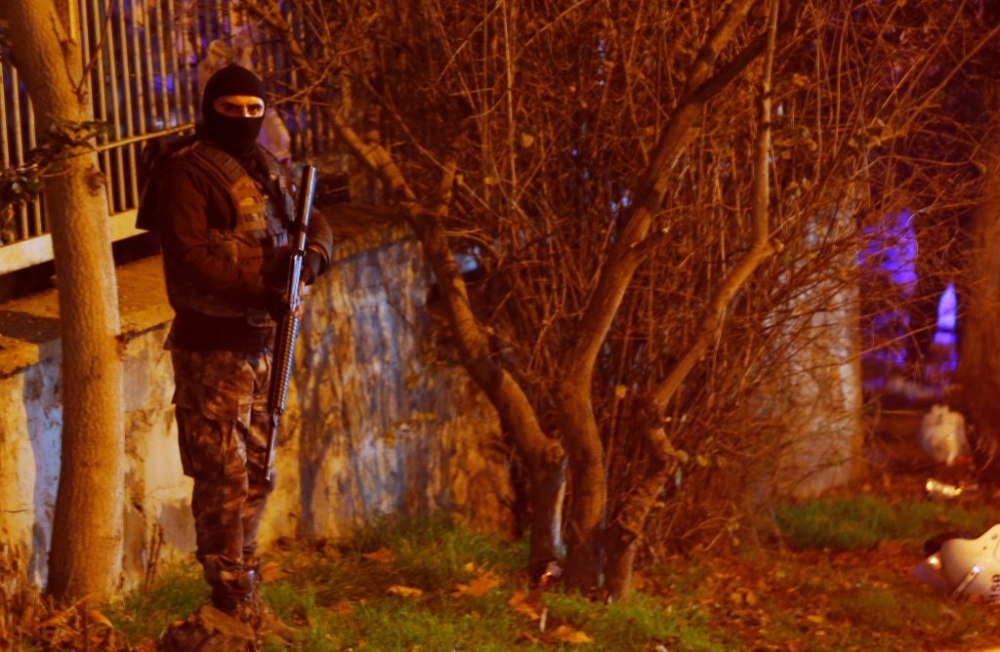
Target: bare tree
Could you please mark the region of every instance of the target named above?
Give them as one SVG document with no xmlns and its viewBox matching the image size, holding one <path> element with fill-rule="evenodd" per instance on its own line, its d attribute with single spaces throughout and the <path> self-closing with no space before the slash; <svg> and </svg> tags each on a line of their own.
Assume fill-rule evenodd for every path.
<svg viewBox="0 0 1000 652">
<path fill-rule="evenodd" d="M 63 429 L 60 477 L 49 560 L 48 592 L 56 598 L 102 600 L 113 595 L 121 576 L 124 463 L 123 369 L 116 285 L 105 184 L 96 156 L 79 147 L 78 155 L 66 157 L 50 169 L 43 188 L 56 263 L 62 339 L 62 379 Z M 39 131 L 57 131 L 94 120 L 80 43 L 76 3 L 63 0 L 9 0 L 0 5 L 0 19 L 10 24 L 11 58 L 20 71 L 33 104 Z"/>
<path fill-rule="evenodd" d="M 666 116 L 657 104 L 615 122 L 614 159 L 633 163 L 606 176 L 582 149 L 602 146 L 587 131 L 622 108 L 608 96 L 635 93 L 629 77 L 657 64 L 645 59 L 613 73 L 611 56 L 632 56 L 650 37 L 637 21 L 635 34 L 620 34 L 614 21 L 627 15 L 624 9 L 597 3 L 572 9 L 542 4 L 531 8 L 500 3 L 482 15 L 447 5 L 430 7 L 388 2 L 380 5 L 378 15 L 390 17 L 382 34 L 341 32 L 341 39 L 360 38 L 367 56 L 345 61 L 351 84 L 363 86 L 382 109 L 382 121 L 357 131 L 331 108 L 346 146 L 383 180 L 388 198 L 399 203 L 421 241 L 445 302 L 462 362 L 492 400 L 527 467 L 532 499 L 532 571 L 537 574 L 555 553 L 554 524 L 562 466 L 560 440 L 567 450 L 570 473 L 568 580 L 582 589 L 597 584 L 607 497 L 605 458 L 600 427 L 593 409 L 594 368 L 636 269 L 651 258 L 663 236 L 650 235 L 661 214 L 672 171 L 707 103 L 764 51 L 794 20 L 794 5 L 750 16 L 756 2 L 736 3 L 724 13 L 689 16 L 704 21 L 705 33 L 679 87 L 675 111 Z M 756 265 L 767 253 L 766 175 L 759 184 L 757 245 L 719 290 L 708 319 L 714 320 Z M 473 309 L 455 254 L 472 254 L 498 289 L 493 314 Z M 644 152 L 622 146 L 629 130 L 649 130 L 656 136 Z M 673 455 L 661 432 L 657 446 L 662 465 L 651 472 L 662 485 Z M 676 384 L 701 355 L 710 335 L 690 347 L 689 360 L 669 382 Z M 400 167 L 385 143 L 400 138 L 413 157 Z M 276 32 L 291 34 L 274 8 L 256 11 Z M 715 65 L 747 29 L 758 34 L 720 66 Z M 302 53 L 296 61 L 316 84 L 323 69 Z M 654 424 L 673 391 L 668 389 L 646 409 Z M 607 202 L 630 205 L 608 223 Z M 568 101 L 560 105 L 553 93 L 566 93 Z M 542 327 L 534 346 L 530 332 Z M 293 53 L 299 45 L 289 38 L 286 42 Z M 589 174 L 595 191 L 585 190 Z"/>
<path fill-rule="evenodd" d="M 860 447 L 860 390 L 857 379 L 860 274 L 856 262 L 866 229 L 878 229 L 885 215 L 921 201 L 917 189 L 894 176 L 907 139 L 932 130 L 936 97 L 966 57 L 945 47 L 970 33 L 952 10 L 937 11 L 916 59 L 901 61 L 896 37 L 911 18 L 877 2 L 840 5 L 742 0 L 717 6 L 654 0 L 522 1 L 483 4 L 361 0 L 336 5 L 296 4 L 311 28 L 295 34 L 275 4 L 259 4 L 249 10 L 285 44 L 300 84 L 287 95 L 323 107 L 348 152 L 382 182 L 383 196 L 409 221 L 435 274 L 461 362 L 494 403 L 526 469 L 531 491 L 531 568 L 535 578 L 560 551 L 559 530 L 567 534 L 566 573 L 571 587 L 594 588 L 603 569 L 609 591 L 623 596 L 638 541 L 736 539 L 782 469 L 799 433 L 844 440 L 830 458 L 810 460 L 811 467 L 850 466 Z M 819 403 L 783 412 L 775 400 L 805 378 L 811 387 L 789 404 L 813 398 L 832 382 L 842 397 L 830 403 L 846 415 L 818 415 Z M 558 523 L 563 467 L 568 470 L 567 522 Z"/>
</svg>

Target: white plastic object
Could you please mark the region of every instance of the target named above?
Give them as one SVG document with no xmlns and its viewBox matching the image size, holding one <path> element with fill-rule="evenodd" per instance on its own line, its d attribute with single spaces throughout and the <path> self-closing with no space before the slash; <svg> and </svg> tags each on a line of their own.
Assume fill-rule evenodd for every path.
<svg viewBox="0 0 1000 652">
<path fill-rule="evenodd" d="M 969 451 L 964 416 L 960 413 L 952 410 L 945 405 L 935 404 L 922 419 L 918 435 L 921 446 L 935 461 L 952 466 L 959 456 L 969 456 Z"/>
</svg>

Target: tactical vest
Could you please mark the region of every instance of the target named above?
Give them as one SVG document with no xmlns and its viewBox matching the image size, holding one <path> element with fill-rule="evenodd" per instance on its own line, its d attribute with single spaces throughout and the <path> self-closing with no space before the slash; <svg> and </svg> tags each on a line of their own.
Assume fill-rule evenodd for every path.
<svg viewBox="0 0 1000 652">
<path fill-rule="evenodd" d="M 289 246 L 288 228 L 294 217 L 293 191 L 280 165 L 273 157 L 265 153 L 271 180 L 278 183 L 282 201 L 268 201 L 264 191 L 237 160 L 224 151 L 201 140 L 181 149 L 171 157 L 185 157 L 227 190 L 235 219 L 232 228 L 208 230 L 208 245 L 213 255 L 222 255 L 231 263 L 240 267 L 246 277 L 251 278 L 259 274 L 265 257 L 274 255 L 276 250 Z M 186 309 L 218 317 L 245 317 L 250 326 L 269 326 L 274 324 L 264 308 L 253 308 L 223 299 L 195 288 L 184 273 L 172 273 L 169 261 L 165 261 L 169 299 L 176 311 Z"/>
</svg>

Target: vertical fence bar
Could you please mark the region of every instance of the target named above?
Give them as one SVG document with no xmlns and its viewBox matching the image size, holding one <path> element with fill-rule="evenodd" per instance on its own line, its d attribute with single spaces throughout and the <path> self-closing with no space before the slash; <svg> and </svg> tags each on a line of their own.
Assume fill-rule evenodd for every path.
<svg viewBox="0 0 1000 652">
<path fill-rule="evenodd" d="M 144 88 L 142 94 L 142 133 L 149 133 L 155 131 L 158 127 L 156 121 L 155 80 L 155 72 L 153 30 L 152 24 L 154 20 L 151 10 L 144 3 L 143 18 L 140 41 L 142 45 L 142 53 L 141 60 L 143 67 L 143 77 L 142 81 Z"/>
<path fill-rule="evenodd" d="M 6 170 L 11 168 L 13 163 L 11 153 L 12 143 L 8 134 L 9 126 L 5 117 L 9 114 L 7 96 L 7 86 L 10 81 L 10 74 L 6 73 L 5 66 L 0 66 L 0 114 L 3 118 L 3 123 L 0 127 L 0 161 Z M 15 219 L 12 229 L 13 233 L 9 233 L 4 228 L 4 233 L 0 233 L 0 247 L 4 244 L 5 239 L 9 236 L 13 236 L 12 239 L 20 239 L 19 221 Z"/>
<path fill-rule="evenodd" d="M 162 60 L 160 93 L 164 100 L 165 124 L 170 127 L 178 125 L 178 118 L 176 110 L 177 100 L 177 78 L 178 64 L 176 24 L 174 17 L 170 12 L 170 3 L 160 3 L 160 11 L 158 15 L 162 29 L 158 32 L 162 37 L 161 50 L 166 53 L 166 57 Z"/>
<path fill-rule="evenodd" d="M 24 163 L 26 159 L 24 138 L 27 113 L 25 105 L 26 99 L 21 97 L 19 76 L 16 69 L 11 69 L 11 78 L 12 98 L 14 107 L 13 158 L 16 164 Z M 21 239 L 26 239 L 32 236 L 29 219 L 28 207 L 23 205 L 19 208 L 17 217 L 18 235 Z"/>
<path fill-rule="evenodd" d="M 9 114 L 6 92 L 9 76 L 4 66 L 0 66 L 0 116 L 3 120 L 0 130 L 0 160 L 5 168 L 10 168 L 12 163 L 10 149 L 11 145 L 8 133 L 9 126 L 5 117 Z"/>
<path fill-rule="evenodd" d="M 114 41 L 114 50 L 119 53 L 121 75 L 117 78 L 120 82 L 123 107 L 119 107 L 119 114 L 123 129 L 122 137 L 129 139 L 135 135 L 133 116 L 133 78 L 126 15 L 126 7 L 132 6 L 127 3 L 118 3 L 117 37 Z M 135 143 L 130 143 L 120 148 L 122 160 L 122 167 L 120 171 L 122 196 L 120 204 L 116 206 L 115 212 L 120 212 L 135 206 L 136 191 L 135 174 Z"/>
<path fill-rule="evenodd" d="M 158 67 L 154 79 L 159 79 L 158 106 L 162 115 L 162 129 L 171 127 L 168 95 L 167 68 L 167 60 L 165 56 L 165 51 L 170 45 L 164 40 L 163 15 L 160 4 L 157 2 L 157 8 L 155 26 L 156 44 L 154 48 L 158 53 L 157 61 Z M 156 87 L 154 83 L 154 94 Z"/>
<path fill-rule="evenodd" d="M 84 61 L 91 65 L 91 86 L 95 99 L 94 114 L 96 119 L 107 122 L 113 119 L 108 99 L 107 66 L 105 60 L 106 39 L 110 34 L 104 29 L 109 19 L 104 1 L 97 0 L 89 6 L 89 20 L 82 20 L 81 23 L 89 24 L 89 36 L 84 53 Z M 107 190 L 112 207 L 114 206 L 115 186 L 112 153 L 110 149 L 103 149 L 99 153 L 100 166 L 107 179 L 108 186 Z M 120 137 L 116 130 L 114 135 L 104 141 L 107 142 Z"/>
<path fill-rule="evenodd" d="M 131 14 L 130 43 L 134 58 L 133 78 L 129 81 L 134 95 L 134 127 L 136 135 L 146 133 L 146 124 L 145 120 L 146 106 L 145 96 L 143 90 L 143 82 L 145 78 L 144 59 L 145 50 L 142 46 L 142 39 L 140 35 L 145 33 L 146 14 L 147 10 L 143 2 L 132 4 L 133 9 Z"/>
<path fill-rule="evenodd" d="M 185 54 L 185 64 L 187 72 L 184 77 L 184 90 L 185 102 L 181 110 L 182 115 L 181 123 L 194 122 L 197 118 L 197 100 L 199 95 L 196 76 L 196 68 L 191 65 L 190 57 Z M 203 50 L 199 34 L 189 34 L 189 26 L 198 24 L 192 21 L 193 6 L 189 4 L 183 6 L 183 15 L 178 18 L 177 6 L 174 0 L 167 0 L 168 11 L 173 18 L 172 23 L 182 25 L 180 35 L 185 41 L 185 47 L 193 47 L 191 36 L 196 36 L 195 41 L 198 45 L 194 53 L 197 57 Z"/>
<path fill-rule="evenodd" d="M 107 108 L 107 120 L 111 122 L 113 131 L 112 142 L 119 140 L 125 136 L 121 118 L 122 94 L 119 89 L 118 49 L 114 39 L 116 23 L 112 10 L 117 9 L 117 13 L 121 16 L 121 7 L 113 4 L 105 8 L 105 18 L 102 26 L 101 53 L 102 61 L 107 61 L 107 71 L 102 80 L 106 95 L 110 98 Z M 105 171 L 112 186 L 109 198 L 113 213 L 121 209 L 125 201 L 124 190 L 123 152 L 121 147 L 115 147 L 108 151 L 109 168 Z"/>
<path fill-rule="evenodd" d="M 11 148 L 11 157 L 14 164 L 24 163 L 22 139 L 21 106 L 18 89 L 19 80 L 16 69 L 11 69 L 11 94 L 13 109 L 13 123 Z M 22 206 L 17 211 L 15 222 L 16 238 L 23 239 L 30 237 L 29 233 L 26 207 Z"/>
<path fill-rule="evenodd" d="M 32 226 L 29 237 L 34 237 L 47 234 L 46 217 L 43 208 L 45 199 L 41 197 L 37 200 L 22 208 L 30 215 L 29 220 Z M 39 144 L 36 134 L 36 123 L 33 105 L 25 92 L 23 96 L 23 102 L 27 119 L 27 151 L 23 151 L 21 155 L 21 161 L 25 160 L 27 152 L 33 149 Z"/>
<path fill-rule="evenodd" d="M 219 37 L 224 37 L 232 44 L 232 32 L 228 29 L 227 10 L 225 10 L 223 1 L 214 3 L 215 11 L 215 29 L 210 31 Z"/>
</svg>

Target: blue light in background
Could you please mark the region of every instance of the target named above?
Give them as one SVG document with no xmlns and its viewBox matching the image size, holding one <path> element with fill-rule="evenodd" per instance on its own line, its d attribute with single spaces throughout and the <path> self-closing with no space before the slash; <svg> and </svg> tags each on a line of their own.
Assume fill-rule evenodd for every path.
<svg viewBox="0 0 1000 652">
<path fill-rule="evenodd" d="M 957 335 L 955 331 L 957 323 L 957 310 L 958 306 L 954 283 L 949 283 L 939 300 L 936 327 L 932 346 L 938 350 L 935 373 L 939 377 L 956 371 L 958 360 L 956 347 L 957 343 Z"/>
<path fill-rule="evenodd" d="M 911 295 L 915 289 L 917 278 L 916 268 L 917 244 L 913 228 L 913 216 L 911 211 L 904 209 L 892 216 L 888 216 L 878 231 L 872 228 L 865 229 L 865 246 L 860 255 L 862 267 L 881 275 L 885 275 L 906 295 Z"/>
<path fill-rule="evenodd" d="M 869 307 L 873 312 L 865 320 L 864 333 L 869 345 L 863 358 L 871 363 L 870 370 L 875 376 L 865 382 L 871 386 L 879 386 L 887 377 L 905 373 L 908 352 L 905 344 L 913 338 L 911 319 L 907 306 L 911 304 L 917 289 L 918 275 L 916 266 L 918 247 L 914 229 L 914 216 L 912 211 L 905 209 L 887 216 L 878 225 L 864 229 L 864 242 L 858 257 L 868 290 L 878 303 Z M 948 376 L 957 368 L 956 333 L 958 301 L 954 283 L 949 283 L 938 300 L 935 330 L 930 350 L 926 351 L 921 371 L 925 383 L 940 387 L 948 384 Z"/>
<path fill-rule="evenodd" d="M 954 283 L 949 283 L 945 291 L 943 292 L 938 305 L 937 332 L 942 335 L 945 332 L 949 332 L 953 338 L 957 320 L 957 298 L 955 290 Z M 954 343 L 953 339 L 949 343 Z M 938 339 L 936 334 L 935 341 Z"/>
</svg>

